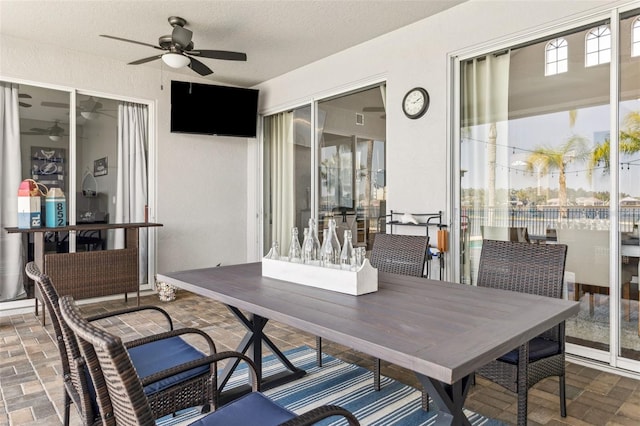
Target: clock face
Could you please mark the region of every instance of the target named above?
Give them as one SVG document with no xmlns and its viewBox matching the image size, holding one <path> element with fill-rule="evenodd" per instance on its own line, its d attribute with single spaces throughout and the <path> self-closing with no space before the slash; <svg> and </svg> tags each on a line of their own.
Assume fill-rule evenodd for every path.
<svg viewBox="0 0 640 426">
<path fill-rule="evenodd" d="M 425 113 L 428 108 L 429 104 L 429 96 L 425 89 L 419 88 L 414 88 L 408 92 L 405 96 L 403 100 L 403 110 L 406 116 L 413 119 L 421 117 Z"/>
</svg>

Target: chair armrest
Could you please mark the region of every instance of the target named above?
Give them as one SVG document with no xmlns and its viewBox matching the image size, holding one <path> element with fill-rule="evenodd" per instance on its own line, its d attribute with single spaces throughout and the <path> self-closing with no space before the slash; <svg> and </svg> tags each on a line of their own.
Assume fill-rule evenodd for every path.
<svg viewBox="0 0 640 426">
<path fill-rule="evenodd" d="M 254 362 L 248 357 L 238 352 L 232 351 L 224 351 L 182 364 L 153 374 L 140 379 L 143 386 L 144 387 L 161 380 L 171 377 L 175 375 L 201 366 L 208 365 L 227 359 L 236 358 L 246 362 L 249 367 L 253 370 L 254 374 L 250 375 L 252 378 L 252 391 L 259 391 L 260 381 L 257 377 L 257 368 Z M 217 372 L 214 368 L 213 379 L 214 386 L 213 390 L 217 393 Z"/>
<path fill-rule="evenodd" d="M 210 336 L 202 330 L 194 328 L 180 328 L 182 329 L 173 330 L 139 338 L 125 343 L 124 344 L 127 349 L 138 346 L 157 341 L 164 340 L 169 338 L 187 334 L 196 334 L 201 336 L 207 343 L 209 347 L 209 355 L 214 354 L 217 352 L 215 344 Z"/>
<path fill-rule="evenodd" d="M 304 413 L 297 417 L 281 424 L 280 426 L 303 426 L 312 425 L 326 418 L 337 416 L 344 417 L 350 426 L 359 426 L 360 424 L 355 416 L 347 410 L 341 407 L 334 405 L 325 405 L 316 408 Z"/>
<path fill-rule="evenodd" d="M 121 315 L 140 312 L 146 310 L 154 310 L 160 312 L 166 319 L 169 325 L 169 330 L 173 330 L 173 323 L 171 318 L 169 314 L 163 309 L 159 307 L 151 305 L 144 305 L 146 306 L 141 306 L 122 309 L 101 314 L 94 315 L 86 317 L 86 320 L 90 322 Z"/>
</svg>

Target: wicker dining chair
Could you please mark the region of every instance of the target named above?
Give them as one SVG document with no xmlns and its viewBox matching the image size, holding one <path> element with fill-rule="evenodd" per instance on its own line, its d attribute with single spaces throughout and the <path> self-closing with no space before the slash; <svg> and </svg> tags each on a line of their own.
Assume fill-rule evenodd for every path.
<svg viewBox="0 0 640 426">
<path fill-rule="evenodd" d="M 374 241 L 370 258 L 370 262 L 373 267 L 377 268 L 379 272 L 384 272 L 419 277 L 423 277 L 429 237 L 423 236 L 415 236 L 391 234 L 381 234 L 376 235 Z M 380 360 L 376 359 L 374 365 L 374 388 L 380 391 Z M 316 336 L 316 346 L 318 353 L 318 365 L 321 366 L 321 357 L 322 339 Z"/>
<path fill-rule="evenodd" d="M 560 244 L 550 244 L 542 245 L 518 242 L 483 240 L 477 282 L 478 287 L 488 287 L 557 298 L 563 298 L 563 285 L 567 246 Z M 522 349 L 515 349 L 478 370 L 478 374 L 518 394 L 518 425 L 526 425 L 528 389 L 545 377 L 558 376 L 561 416 L 566 418 L 565 375 L 565 323 L 563 322 L 528 342 Z M 519 354 L 523 354 L 522 361 Z"/>
<path fill-rule="evenodd" d="M 370 258 L 371 265 L 379 270 L 379 272 L 384 272 L 417 277 L 423 277 L 428 246 L 429 237 L 425 236 L 416 236 L 392 234 L 377 234 L 374 240 Z M 380 380 L 381 364 L 380 359 L 376 359 L 374 365 L 374 388 L 380 391 Z M 428 410 L 428 396 L 423 389 L 423 404 L 425 409 Z"/>
<path fill-rule="evenodd" d="M 143 380 L 154 417 L 158 418 L 185 408 L 203 405 L 203 411 L 208 411 L 211 404 L 216 405 L 210 379 L 217 366 L 210 361 L 195 369 L 191 367 L 187 368 L 184 363 L 199 359 L 203 359 L 207 356 L 180 337 L 194 334 L 204 340 L 210 354 L 216 353 L 215 345 L 210 336 L 200 330 L 189 328 L 174 330 L 171 318 L 167 312 L 157 306 L 137 306 L 86 318 L 92 322 L 111 317 L 148 310 L 158 311 L 167 320 L 169 331 L 141 338 L 125 343 L 134 364 L 141 375 L 146 376 Z M 58 304 L 59 296 L 49 277 L 41 273 L 39 268 L 31 261 L 25 268 L 28 276 L 35 281 L 50 312 L 61 360 L 65 393 L 64 398 L 64 424 L 69 425 L 70 404 L 74 404 L 83 424 L 101 424 L 104 420 L 96 402 L 98 386 L 90 380 L 74 334 L 62 318 Z M 169 372 L 161 381 L 153 378 L 163 371 Z"/>
<path fill-rule="evenodd" d="M 155 425 L 154 415 L 144 391 L 142 382 L 121 339 L 94 325 L 83 318 L 71 296 L 63 296 L 58 303 L 64 320 L 76 335 L 84 358 L 89 366 L 89 370 L 94 381 L 104 387 L 99 392 L 98 402 L 103 413 L 106 425 Z M 218 362 L 231 359 L 238 359 L 245 362 L 255 373 L 248 375 L 253 391 L 205 416 L 191 424 L 202 426 L 218 425 L 231 426 L 311 425 L 321 420 L 334 416 L 346 418 L 350 426 L 358 426 L 359 422 L 349 411 L 337 406 L 329 405 L 322 406 L 298 416 L 294 413 L 280 406 L 259 392 L 259 382 L 255 365 L 251 359 L 239 352 L 227 351 L 212 355 L 206 358 Z M 192 368 L 202 363 L 202 361 L 193 361 Z M 218 383 L 215 374 L 211 382 Z"/>
<path fill-rule="evenodd" d="M 424 273 L 425 262 L 429 238 L 425 236 L 418 236 L 387 234 L 377 234 L 375 238 L 370 258 L 371 265 L 376 268 L 381 272 L 385 272 L 411 276 L 422 277 Z"/>
</svg>

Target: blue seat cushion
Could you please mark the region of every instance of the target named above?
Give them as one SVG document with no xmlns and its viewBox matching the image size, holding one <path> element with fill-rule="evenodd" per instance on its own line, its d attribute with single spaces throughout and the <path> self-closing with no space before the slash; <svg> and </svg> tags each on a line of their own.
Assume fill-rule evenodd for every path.
<svg viewBox="0 0 640 426">
<path fill-rule="evenodd" d="M 156 341 L 146 344 L 128 349 L 132 362 L 140 378 L 143 378 L 163 370 L 191 361 L 199 359 L 205 356 L 204 354 L 186 342 L 180 337 L 176 336 L 167 339 Z M 209 372 L 209 366 L 205 365 L 187 371 L 151 384 L 145 387 L 144 391 L 146 395 L 150 395 L 171 387 L 171 386 L 184 381 Z"/>
<path fill-rule="evenodd" d="M 550 356 L 560 354 L 560 346 L 559 342 L 551 341 L 540 337 L 536 337 L 529 342 L 529 362 L 533 362 Z M 519 349 L 515 349 L 499 358 L 497 360 L 513 364 L 518 364 L 519 354 Z"/>
<path fill-rule="evenodd" d="M 188 426 L 211 426 L 215 425 L 226 426 L 276 426 L 297 416 L 294 413 L 280 406 L 259 392 L 252 392 L 224 406 Z"/>
</svg>

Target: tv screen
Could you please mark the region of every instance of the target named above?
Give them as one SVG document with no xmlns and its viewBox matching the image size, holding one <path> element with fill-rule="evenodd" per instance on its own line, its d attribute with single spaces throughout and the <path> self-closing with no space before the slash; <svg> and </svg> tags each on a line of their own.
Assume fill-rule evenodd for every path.
<svg viewBox="0 0 640 426">
<path fill-rule="evenodd" d="M 256 137 L 257 124 L 258 90 L 178 81 L 171 81 L 171 132 L 202 134 L 226 136 Z"/>
</svg>

